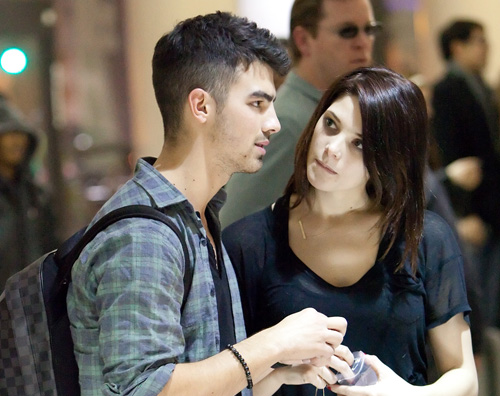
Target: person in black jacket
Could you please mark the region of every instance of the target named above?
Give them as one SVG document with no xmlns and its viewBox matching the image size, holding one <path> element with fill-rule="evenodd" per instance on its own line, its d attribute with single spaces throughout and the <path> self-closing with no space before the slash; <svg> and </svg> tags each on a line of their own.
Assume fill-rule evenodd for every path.
<svg viewBox="0 0 500 396">
<path fill-rule="evenodd" d="M 57 247 L 57 241 L 55 235 L 55 221 L 50 206 L 49 196 L 45 190 L 35 183 L 30 167 L 31 160 L 39 142 L 34 129 L 24 122 L 20 113 L 13 106 L 8 104 L 6 98 L 0 94 L 0 293 L 4 289 L 6 280 L 12 275 L 20 270 L 44 253 Z"/>
<path fill-rule="evenodd" d="M 434 86 L 433 103 L 434 116 L 432 123 L 433 135 L 438 145 L 442 163 L 446 170 L 444 181 L 458 219 L 457 227 L 460 235 L 470 251 L 481 259 L 481 269 L 486 311 L 486 323 L 491 322 L 498 307 L 499 296 L 498 281 L 500 274 L 499 248 L 500 234 L 500 207 L 496 203 L 500 188 L 499 174 L 500 162 L 497 149 L 500 130 L 498 110 L 493 92 L 482 79 L 481 75 L 487 60 L 488 47 L 483 26 L 479 22 L 468 20 L 457 20 L 448 25 L 441 34 L 441 47 L 444 58 L 448 62 L 446 75 Z M 448 165 L 454 162 L 454 168 L 450 170 Z"/>
</svg>

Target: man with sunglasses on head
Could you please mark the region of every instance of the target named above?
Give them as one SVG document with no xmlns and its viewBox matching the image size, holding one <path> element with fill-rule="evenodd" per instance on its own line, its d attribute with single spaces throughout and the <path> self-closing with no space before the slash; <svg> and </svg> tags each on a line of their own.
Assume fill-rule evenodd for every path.
<svg viewBox="0 0 500 396">
<path fill-rule="evenodd" d="M 373 10 L 369 0 L 295 0 L 291 10 L 289 50 L 295 65 L 278 92 L 275 105 L 276 111 L 282 127 L 281 132 L 272 137 L 263 166 L 259 172 L 254 174 L 235 174 L 226 187 L 228 199 L 221 213 L 221 222 L 225 226 L 251 213 L 266 207 L 282 194 L 288 180 L 293 171 L 293 161 L 296 142 L 307 123 L 322 94 L 337 77 L 358 67 L 369 66 L 372 62 L 372 52 L 376 33 L 381 30 L 381 25 L 375 21 Z"/>
</svg>

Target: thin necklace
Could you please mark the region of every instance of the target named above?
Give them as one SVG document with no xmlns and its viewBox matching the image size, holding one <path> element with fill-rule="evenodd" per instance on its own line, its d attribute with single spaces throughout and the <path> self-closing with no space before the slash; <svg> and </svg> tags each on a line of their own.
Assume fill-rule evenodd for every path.
<svg viewBox="0 0 500 396">
<path fill-rule="evenodd" d="M 299 218 L 298 222 L 302 237 L 305 241 L 308 238 L 305 232 L 301 218 L 300 220 Z M 311 235 L 309 235 L 309 239 L 310 238 L 316 237 L 322 235 L 328 231 L 335 227 L 335 225 L 334 225 L 330 227 L 317 234 Z"/>
<path fill-rule="evenodd" d="M 318 389 L 316 386 L 315 396 L 317 396 L 318 390 Z M 323 396 L 325 396 L 325 394 L 324 387 L 322 390 Z"/>
<path fill-rule="evenodd" d="M 305 215 L 298 219 L 298 222 L 302 237 L 305 241 L 308 237 L 304 229 L 304 227 L 302 222 L 302 218 L 308 215 L 310 213 L 306 213 Z M 316 237 L 322 235 L 328 231 L 335 227 L 335 225 L 332 225 L 334 226 L 329 227 L 323 231 L 317 234 L 311 235 L 309 235 L 309 239 L 310 238 Z M 351 212 L 355 210 L 357 210 L 352 208 L 350 210 Z"/>
<path fill-rule="evenodd" d="M 305 233 L 301 219 L 299 219 L 298 222 L 301 232 L 303 239 L 306 240 L 307 238 L 307 237 Z"/>
</svg>

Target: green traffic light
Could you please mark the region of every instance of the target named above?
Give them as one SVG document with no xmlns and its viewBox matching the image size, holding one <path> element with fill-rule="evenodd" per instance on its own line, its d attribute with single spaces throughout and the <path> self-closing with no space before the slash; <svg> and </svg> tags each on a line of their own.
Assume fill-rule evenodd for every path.
<svg viewBox="0 0 500 396">
<path fill-rule="evenodd" d="M 24 71 L 27 65 L 27 58 L 25 53 L 21 49 L 12 47 L 6 50 L 1 54 L 0 59 L 0 66 L 6 73 L 13 74 L 18 74 Z"/>
</svg>

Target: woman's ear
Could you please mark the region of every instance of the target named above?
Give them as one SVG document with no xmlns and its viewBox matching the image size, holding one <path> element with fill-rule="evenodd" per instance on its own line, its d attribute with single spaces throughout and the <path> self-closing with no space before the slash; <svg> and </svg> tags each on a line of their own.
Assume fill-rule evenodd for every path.
<svg viewBox="0 0 500 396">
<path fill-rule="evenodd" d="M 196 88 L 191 91 L 188 96 L 188 105 L 191 116 L 196 120 L 201 123 L 205 123 L 208 119 L 215 111 L 215 102 L 209 93 L 204 90 L 200 88 Z"/>
</svg>

